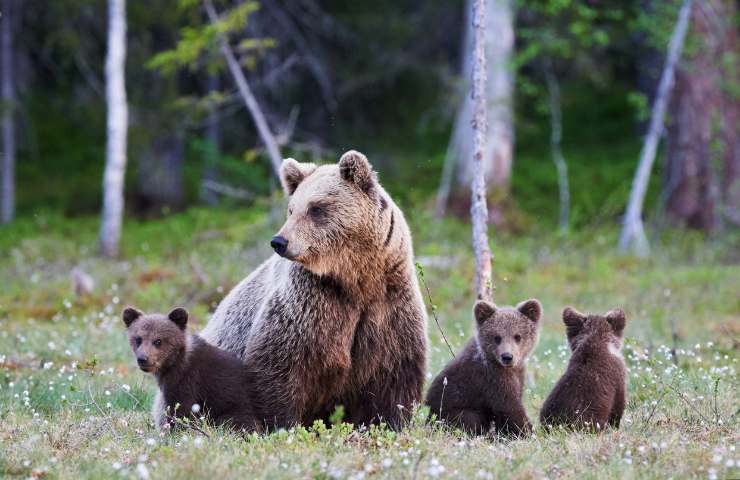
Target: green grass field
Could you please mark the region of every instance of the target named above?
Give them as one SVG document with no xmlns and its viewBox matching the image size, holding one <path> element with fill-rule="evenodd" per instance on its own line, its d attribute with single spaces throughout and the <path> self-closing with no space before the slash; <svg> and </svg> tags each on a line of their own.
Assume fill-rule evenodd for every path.
<svg viewBox="0 0 740 480">
<path fill-rule="evenodd" d="M 317 426 L 245 438 L 208 427 L 162 436 L 154 428 L 149 415 L 155 382 L 137 369 L 130 353 L 119 314 L 125 303 L 158 312 L 180 304 L 195 316 L 194 328 L 200 328 L 223 295 L 271 253 L 267 241 L 281 219 L 271 221 L 265 210 L 192 210 L 157 221 L 125 223 L 122 260 L 111 262 L 95 258 L 97 218 L 67 219 L 55 214 L 28 215 L 0 233 L 0 476 L 14 478 L 399 478 L 740 478 L 738 360 L 740 329 L 740 237 L 736 231 L 718 239 L 667 230 L 652 240 L 654 254 L 648 261 L 615 255 L 616 229 L 585 229 L 566 237 L 535 227 L 519 238 L 492 231 L 496 302 L 508 305 L 533 296 L 541 300 L 545 311 L 541 340 L 529 363 L 530 378 L 524 401 L 534 423 L 540 406 L 569 358 L 559 314 L 564 305 L 601 312 L 620 305 L 628 315 L 625 354 L 629 371 L 628 404 L 621 430 L 596 435 L 559 432 L 547 435 L 538 429 L 532 438 L 516 440 L 472 438 L 423 422 L 423 409 L 409 428 L 398 433 L 381 428 L 359 431 L 345 425 Z M 415 236 L 415 250 L 440 321 L 454 349 L 460 348 L 471 333 L 473 260 L 470 253 L 468 225 L 434 221 L 428 214 L 406 208 Z M 437 326 L 430 315 L 430 379 L 450 357 Z M 93 294 L 77 299 L 71 286 L 70 271 L 79 266 L 96 280 Z M 677 347 L 675 362 L 669 350 Z"/>
</svg>

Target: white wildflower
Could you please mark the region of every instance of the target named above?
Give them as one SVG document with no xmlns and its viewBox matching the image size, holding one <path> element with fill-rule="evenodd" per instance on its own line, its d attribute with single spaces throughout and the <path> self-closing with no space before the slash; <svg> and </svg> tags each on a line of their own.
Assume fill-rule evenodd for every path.
<svg viewBox="0 0 740 480">
<path fill-rule="evenodd" d="M 147 480 L 151 477 L 147 468 L 143 463 L 139 463 L 136 468 L 136 471 L 139 477 L 143 480 Z"/>
</svg>

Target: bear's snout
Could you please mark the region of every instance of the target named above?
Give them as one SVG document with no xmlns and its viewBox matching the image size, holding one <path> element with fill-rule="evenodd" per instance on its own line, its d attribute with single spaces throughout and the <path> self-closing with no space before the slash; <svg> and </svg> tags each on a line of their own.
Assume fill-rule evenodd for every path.
<svg viewBox="0 0 740 480">
<path fill-rule="evenodd" d="M 513 360 L 513 355 L 510 353 L 506 352 L 501 354 L 501 362 L 502 364 L 507 366 L 512 364 Z"/>
<path fill-rule="evenodd" d="M 148 371 L 149 365 L 148 359 L 146 356 L 142 355 L 143 356 L 137 356 L 137 363 L 140 369 L 144 371 Z"/>
<path fill-rule="evenodd" d="M 270 243 L 271 246 L 277 254 L 284 257 L 287 252 L 288 243 L 287 239 L 281 236 L 273 236 Z"/>
</svg>

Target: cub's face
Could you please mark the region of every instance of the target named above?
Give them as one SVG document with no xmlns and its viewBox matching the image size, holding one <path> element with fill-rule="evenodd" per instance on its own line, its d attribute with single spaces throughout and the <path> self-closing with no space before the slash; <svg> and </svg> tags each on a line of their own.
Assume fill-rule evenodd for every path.
<svg viewBox="0 0 740 480">
<path fill-rule="evenodd" d="M 566 307 L 563 311 L 562 315 L 563 321 L 566 326 L 566 333 L 569 345 L 572 351 L 575 351 L 582 343 L 588 339 L 606 342 L 608 347 L 612 353 L 618 354 L 621 349 L 623 341 L 623 335 L 626 322 L 625 314 L 623 310 L 617 309 L 610 311 L 605 316 L 595 315 L 586 315 L 581 313 L 570 307 Z"/>
<path fill-rule="evenodd" d="M 176 308 L 166 316 L 158 314 L 146 314 L 132 307 L 127 307 L 123 312 L 122 317 L 128 333 L 129 342 L 140 369 L 146 373 L 156 374 L 173 365 L 186 346 L 186 335 L 185 331 L 188 315 L 187 310 L 180 308 Z"/>
<path fill-rule="evenodd" d="M 477 325 L 477 334 L 480 345 L 488 361 L 495 362 L 504 367 L 514 367 L 523 364 L 530 353 L 534 348 L 538 340 L 539 323 L 542 311 L 541 304 L 534 298 L 518 304 L 516 308 L 506 307 L 498 307 L 490 302 L 478 301 L 474 308 L 474 315 Z"/>
<path fill-rule="evenodd" d="M 316 274 L 328 273 L 332 260 L 336 261 L 337 255 L 345 252 L 349 249 L 359 252 L 378 242 L 378 223 L 381 210 L 387 206 L 381 197 L 375 175 L 365 156 L 355 151 L 344 153 L 337 165 L 316 166 L 310 163 L 299 163 L 292 159 L 285 159 L 281 168 L 281 180 L 286 194 L 289 198 L 286 222 L 273 238 L 270 244 L 280 256 L 299 262 Z"/>
</svg>

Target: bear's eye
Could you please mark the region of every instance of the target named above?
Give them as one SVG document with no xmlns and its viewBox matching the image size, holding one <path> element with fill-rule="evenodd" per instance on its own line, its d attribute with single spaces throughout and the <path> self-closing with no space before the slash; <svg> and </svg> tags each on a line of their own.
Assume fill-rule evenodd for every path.
<svg viewBox="0 0 740 480">
<path fill-rule="evenodd" d="M 522 337 L 520 336 L 522 335 L 517 334 L 514 336 L 515 342 L 519 343 L 520 342 Z"/>
<path fill-rule="evenodd" d="M 135 337 L 134 342 L 135 340 L 135 344 L 137 347 L 141 345 L 142 342 L 142 338 L 140 337 Z"/>
<path fill-rule="evenodd" d="M 292 208 L 289 208 L 288 210 L 288 214 L 289 216 L 292 215 L 293 211 Z"/>
<path fill-rule="evenodd" d="M 323 215 L 324 213 L 324 209 L 320 206 L 316 205 L 312 205 L 308 210 L 308 214 L 312 217 L 319 217 Z"/>
<path fill-rule="evenodd" d="M 494 338 L 494 342 L 497 344 L 499 344 L 501 343 L 502 339 L 499 335 L 496 335 Z"/>
<path fill-rule="evenodd" d="M 158 348 L 161 347 L 162 343 L 162 341 L 161 339 L 157 339 L 152 342 L 154 346 Z"/>
</svg>

